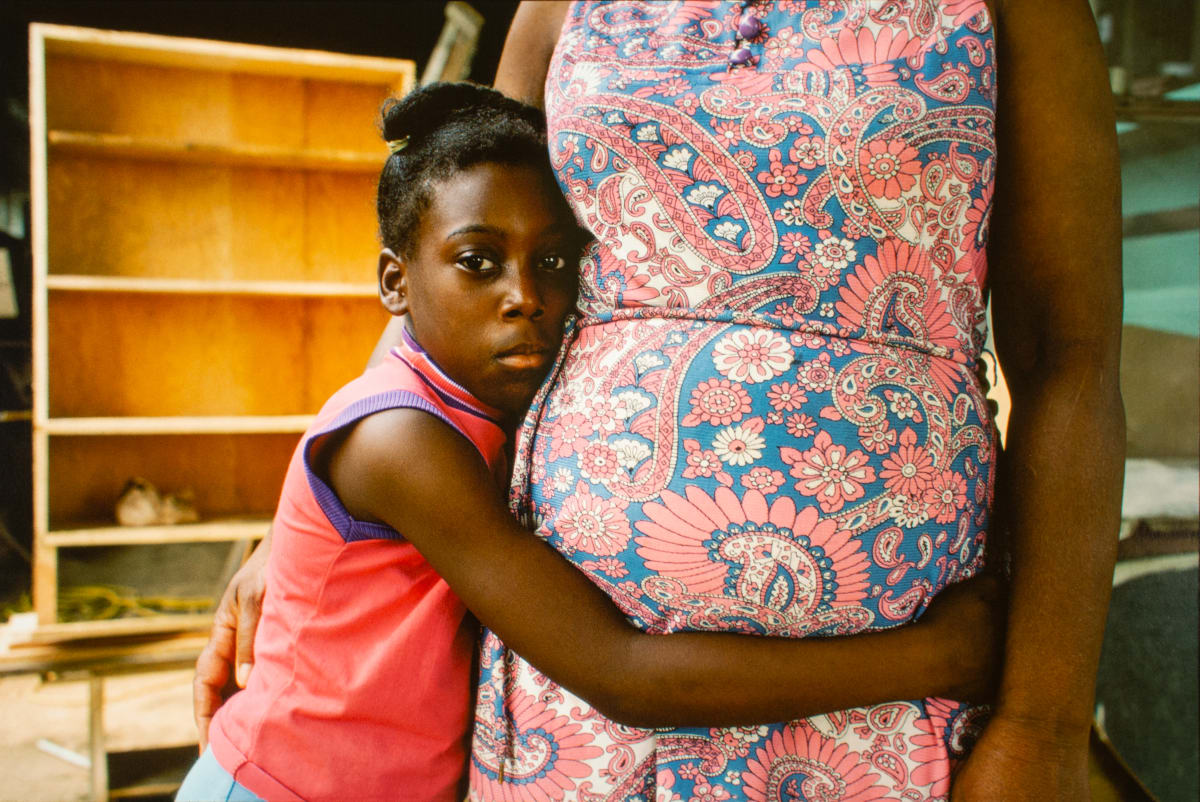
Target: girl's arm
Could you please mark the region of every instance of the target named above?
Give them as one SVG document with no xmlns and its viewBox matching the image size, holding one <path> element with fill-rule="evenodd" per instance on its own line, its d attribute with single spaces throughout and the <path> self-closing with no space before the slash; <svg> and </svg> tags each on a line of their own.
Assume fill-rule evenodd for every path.
<svg viewBox="0 0 1200 802">
<path fill-rule="evenodd" d="M 392 526 L 414 544 L 482 622 L 531 663 L 617 721 L 641 726 L 732 725 L 794 718 L 863 704 L 936 695 L 976 699 L 985 691 L 995 650 L 995 611 L 977 592 L 961 591 L 957 610 L 954 601 L 910 627 L 846 638 L 776 639 L 717 633 L 644 634 L 629 624 L 609 598 L 579 571 L 514 520 L 479 455 L 465 439 L 443 422 L 419 410 L 399 409 L 374 414 L 360 422 L 339 442 L 328 442 L 319 457 L 338 496 L 352 515 Z"/>
<path fill-rule="evenodd" d="M 1112 101 L 1094 21 L 1086 0 L 1004 0 L 998 13 L 998 168 L 989 249 L 995 343 L 1013 401 L 997 486 L 996 514 L 1011 539 L 1012 577 L 1005 664 L 994 717 L 958 777 L 954 791 L 955 800 L 1004 799 L 1087 799 L 1088 792 L 1086 756 L 1096 676 L 1116 551 L 1125 445 L 1124 415 L 1118 380 L 1121 310 L 1119 169 Z"/>
</svg>

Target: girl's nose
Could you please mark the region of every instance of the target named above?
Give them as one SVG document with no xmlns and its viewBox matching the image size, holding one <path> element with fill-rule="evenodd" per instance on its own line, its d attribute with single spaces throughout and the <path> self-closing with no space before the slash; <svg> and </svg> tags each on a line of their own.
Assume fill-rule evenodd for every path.
<svg viewBox="0 0 1200 802">
<path fill-rule="evenodd" d="M 524 317 L 532 320 L 540 317 L 544 312 L 544 305 L 543 298 L 532 271 L 517 269 L 505 288 L 505 292 L 502 302 L 501 312 L 503 317 L 508 318 Z"/>
</svg>

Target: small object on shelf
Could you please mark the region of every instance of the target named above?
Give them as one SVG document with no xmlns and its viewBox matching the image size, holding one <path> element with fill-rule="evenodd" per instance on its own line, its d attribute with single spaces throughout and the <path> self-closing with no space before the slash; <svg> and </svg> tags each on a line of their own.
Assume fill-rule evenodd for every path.
<svg viewBox="0 0 1200 802">
<path fill-rule="evenodd" d="M 123 526 L 171 525 L 198 521 L 199 517 L 195 507 L 193 490 L 187 488 L 177 493 L 161 494 L 151 482 L 136 476 L 127 482 L 117 502 L 115 510 L 117 522 Z"/>
</svg>

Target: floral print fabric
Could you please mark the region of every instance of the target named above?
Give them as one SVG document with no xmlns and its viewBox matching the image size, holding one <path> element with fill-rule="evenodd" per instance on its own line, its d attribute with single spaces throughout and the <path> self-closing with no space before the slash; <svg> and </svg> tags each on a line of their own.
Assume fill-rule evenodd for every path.
<svg viewBox="0 0 1200 802">
<path fill-rule="evenodd" d="M 982 0 L 778 0 L 771 2 L 574 3 L 570 11 L 545 85 L 552 158 L 563 190 L 599 244 L 583 261 L 583 312 L 557 371 L 531 410 L 518 449 L 513 505 L 529 524 L 611 596 L 637 626 L 649 631 L 716 630 L 793 637 L 845 635 L 912 622 L 943 587 L 973 574 L 981 566 L 993 482 L 994 432 L 973 368 L 984 339 L 985 247 L 994 164 L 994 55 L 990 25 Z M 979 729 L 980 710 L 960 702 L 921 698 L 755 727 L 642 730 L 618 725 L 542 676 L 488 632 L 483 643 L 471 773 L 472 800 L 848 800 L 945 798 L 952 768 Z M 727 67 L 743 8 L 763 22 L 749 66 Z"/>
</svg>

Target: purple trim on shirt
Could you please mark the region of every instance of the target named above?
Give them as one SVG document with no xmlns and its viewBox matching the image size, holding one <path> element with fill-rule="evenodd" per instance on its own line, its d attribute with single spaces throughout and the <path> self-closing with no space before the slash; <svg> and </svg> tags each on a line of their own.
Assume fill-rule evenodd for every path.
<svg viewBox="0 0 1200 802">
<path fill-rule="evenodd" d="M 393 348 L 391 352 L 411 367 L 425 383 L 444 401 L 456 409 L 467 412 L 495 424 L 499 425 L 500 421 L 494 416 L 477 406 L 470 405 L 458 398 L 447 393 L 434 382 L 430 381 L 424 372 L 410 362 L 399 348 Z M 456 388 L 465 396 L 469 398 L 475 398 L 467 389 L 447 375 L 432 357 L 420 345 L 405 326 L 402 330 L 402 335 L 405 345 L 415 352 L 423 356 L 441 379 L 449 385 Z"/>
<path fill-rule="evenodd" d="M 310 460 L 312 443 L 318 438 L 332 433 L 373 414 L 392 409 L 407 408 L 421 410 L 443 421 L 474 444 L 470 437 L 431 402 L 409 390 L 390 390 L 358 400 L 348 406 L 331 422 L 308 435 L 303 446 L 303 458 L 309 486 L 326 517 L 346 542 L 376 539 L 403 540 L 404 536 L 386 524 L 359 520 L 349 514 L 333 489 L 313 471 Z"/>
</svg>

